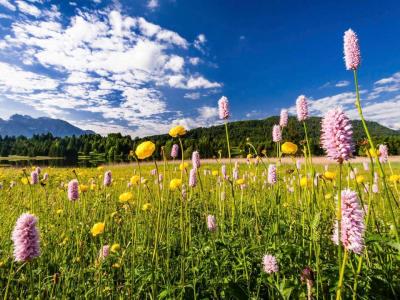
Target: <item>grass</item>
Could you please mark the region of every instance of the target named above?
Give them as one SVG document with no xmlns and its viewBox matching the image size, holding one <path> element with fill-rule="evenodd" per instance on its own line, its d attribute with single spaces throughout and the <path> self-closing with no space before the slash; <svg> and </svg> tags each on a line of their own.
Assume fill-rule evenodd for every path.
<svg viewBox="0 0 400 300">
<path fill-rule="evenodd" d="M 182 186 L 176 190 L 169 190 L 169 180 L 182 176 L 178 165 L 172 164 L 157 164 L 158 172 L 164 176 L 158 185 L 157 175 L 150 175 L 155 165 L 139 165 L 108 166 L 104 169 L 78 168 L 46 168 L 41 171 L 49 174 L 49 180 L 36 185 L 24 185 L 20 180 L 25 176 L 22 170 L 12 168 L 0 170 L 0 181 L 4 185 L 0 192 L 0 295 L 4 295 L 7 287 L 8 299 L 60 299 L 81 297 L 90 299 L 111 298 L 146 299 L 301 299 L 307 296 L 306 284 L 301 281 L 300 274 L 309 265 L 316 275 L 311 292 L 317 299 L 330 299 L 335 294 L 339 273 L 337 260 L 338 248 L 331 239 L 336 207 L 334 198 L 337 193 L 338 182 L 319 176 L 317 186 L 312 187 L 312 178 L 305 187 L 300 185 L 300 176 L 306 176 L 305 165 L 298 171 L 293 163 L 278 166 L 278 183 L 274 185 L 266 184 L 266 165 L 253 161 L 249 164 L 239 164 L 239 173 L 246 183 L 242 187 L 221 178 L 220 164 L 208 164 L 200 167 L 198 185 L 193 188 L 187 187 L 188 171 L 183 173 L 183 181 L 186 186 L 186 197 L 182 197 Z M 371 193 L 372 179 L 371 171 L 364 171 L 361 165 L 354 165 L 364 177 L 364 182 L 349 179 L 343 180 L 343 187 L 349 187 L 357 192 L 363 204 L 369 203 L 369 222 L 365 238 L 365 250 L 362 255 L 349 254 L 344 275 L 343 299 L 352 298 L 359 259 L 363 258 L 355 299 L 386 299 L 399 297 L 400 275 L 399 245 L 395 241 L 387 204 L 382 199 L 382 185 L 379 193 Z M 41 256 L 25 264 L 13 262 L 11 234 L 18 216 L 27 211 L 36 214 L 41 237 Z M 66 184 L 75 177 L 89 190 L 81 192 L 79 201 L 72 202 L 67 199 Z M 272 274 L 263 273 L 262 258 L 266 254 L 275 255 L 280 271 Z M 99 259 L 99 252 L 103 245 L 110 245 L 120 244 L 120 250 L 111 253 L 105 260 Z M 218 227 L 215 232 L 208 231 L 206 219 L 209 214 L 216 216 Z M 94 237 L 90 230 L 96 222 L 105 222 L 105 232 Z M 102 186 L 104 170 L 112 170 L 113 182 L 109 187 Z M 140 184 L 128 187 L 131 176 L 140 174 L 145 180 Z M 392 171 L 385 165 L 386 174 L 399 174 L 400 164 L 392 164 Z M 125 192 L 132 192 L 132 199 L 122 204 L 118 197 Z M 390 189 L 399 200 L 397 183 L 390 182 Z M 315 166 L 318 173 L 324 174 L 323 166 Z M 349 174 L 349 167 L 344 165 L 344 178 Z M 338 173 L 336 165 L 330 165 L 329 170 Z M 398 202 L 394 211 L 399 215 Z M 14 180 L 15 186 L 9 187 Z"/>
</svg>

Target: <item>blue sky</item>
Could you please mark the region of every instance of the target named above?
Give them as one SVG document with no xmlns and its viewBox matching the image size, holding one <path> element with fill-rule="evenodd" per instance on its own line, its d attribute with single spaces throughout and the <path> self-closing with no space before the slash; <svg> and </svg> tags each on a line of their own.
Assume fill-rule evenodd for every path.
<svg viewBox="0 0 400 300">
<path fill-rule="evenodd" d="M 310 109 L 313 115 L 321 115 L 334 106 L 342 106 L 352 118 L 356 118 L 352 74 L 344 69 L 342 42 L 344 30 L 351 28 L 358 33 L 361 45 L 362 63 L 359 73 L 364 108 L 366 117 L 393 128 L 400 129 L 400 16 L 400 4 L 396 1 L 237 1 L 220 1 L 148 0 L 122 1 L 91 0 L 81 1 L 23 0 L 0 0 L 0 118 L 6 119 L 14 113 L 60 118 L 85 129 L 91 129 L 102 134 L 117 132 L 139 136 L 167 132 L 171 125 L 182 124 L 189 128 L 218 124 L 216 103 L 222 95 L 229 97 L 233 120 L 262 118 L 279 114 L 280 108 L 288 108 L 294 114 L 295 98 L 304 93 L 310 100 Z"/>
</svg>

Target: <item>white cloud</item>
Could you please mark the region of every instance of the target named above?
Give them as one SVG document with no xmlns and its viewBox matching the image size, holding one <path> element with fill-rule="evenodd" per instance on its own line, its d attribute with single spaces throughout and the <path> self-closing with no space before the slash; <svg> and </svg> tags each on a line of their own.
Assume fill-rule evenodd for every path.
<svg viewBox="0 0 400 300">
<path fill-rule="evenodd" d="M 39 14 L 31 13 L 14 21 L 0 48 L 0 55 L 11 54 L 12 61 L 20 60 L 18 64 L 0 63 L 0 94 L 3 98 L 29 106 L 34 111 L 56 118 L 63 118 L 75 125 L 84 123 L 86 128 L 100 128 L 99 124 L 114 124 L 118 121 L 118 126 L 109 127 L 110 131 L 124 128 L 126 132 L 139 136 L 159 133 L 167 129 L 173 121 L 184 117 L 180 111 L 169 111 L 168 102 L 160 88 L 194 89 L 193 96 L 196 90 L 221 87 L 221 83 L 209 80 L 197 72 L 193 74 L 186 68 L 185 59 L 189 43 L 177 33 L 163 28 L 140 17 L 127 16 L 114 9 L 103 11 L 77 10 L 77 14 L 69 18 L 63 17 L 55 5 Z M 192 120 L 199 122 L 212 112 L 205 108 L 198 112 L 202 115 Z M 21 0 L 18 5 L 20 10 L 27 3 Z M 76 114 L 87 116 L 86 123 Z M 38 15 L 38 19 L 32 19 L 31 15 Z M 108 127 L 103 125 L 104 133 Z M 196 106 L 191 109 L 196 111 Z"/>
<path fill-rule="evenodd" d="M 18 9 L 23 13 L 37 17 L 39 17 L 41 14 L 40 10 L 37 7 L 26 2 L 21 0 L 17 0 L 16 3 L 18 5 Z"/>
<path fill-rule="evenodd" d="M 400 72 L 398 72 L 389 77 L 381 79 L 375 82 L 371 90 L 364 89 L 360 91 L 362 107 L 364 116 L 367 120 L 375 121 L 385 126 L 395 129 L 400 129 L 400 95 L 393 93 L 400 90 Z M 327 111 L 336 107 L 342 107 L 350 118 L 355 119 L 359 119 L 359 115 L 355 105 L 356 97 L 355 92 L 344 92 L 335 95 L 309 100 L 309 108 L 310 114 L 318 116 L 323 116 Z M 289 110 L 289 113 L 296 114 L 296 107 L 292 106 Z"/>
<path fill-rule="evenodd" d="M 193 57 L 189 58 L 190 65 L 191 64 L 195 66 L 199 64 L 200 62 L 200 58 L 198 57 Z"/>
<path fill-rule="evenodd" d="M 349 86 L 350 82 L 345 80 L 343 80 L 338 82 L 334 85 L 337 87 L 344 87 Z"/>
<path fill-rule="evenodd" d="M 184 60 L 182 57 L 175 55 L 173 55 L 167 62 L 165 65 L 165 68 L 168 69 L 173 70 L 171 71 L 177 72 L 181 71 L 184 65 Z"/>
<path fill-rule="evenodd" d="M 195 48 L 204 53 L 204 51 L 203 47 L 207 40 L 206 39 L 205 35 L 202 33 L 198 35 L 195 40 L 193 44 Z"/>
<path fill-rule="evenodd" d="M 149 0 L 147 3 L 147 7 L 152 10 L 156 9 L 159 5 L 159 4 L 158 0 Z"/>
<path fill-rule="evenodd" d="M 16 10 L 16 6 L 11 3 L 9 2 L 11 1 L 5 0 L 0 0 L 0 5 L 4 6 L 5 7 L 10 10 L 14 11 Z"/>
<path fill-rule="evenodd" d="M 196 100 L 200 98 L 201 96 L 202 95 L 198 92 L 195 92 L 191 93 L 186 93 L 184 96 L 184 98 L 189 99 Z"/>
<path fill-rule="evenodd" d="M 212 88 L 221 87 L 221 84 L 217 82 L 211 82 L 203 77 L 202 76 L 199 76 L 195 77 L 190 77 L 188 81 L 187 82 L 187 88 L 189 89 L 208 88 Z"/>
<path fill-rule="evenodd" d="M 199 117 L 202 119 L 209 119 L 216 118 L 218 115 L 218 109 L 215 107 L 204 106 L 199 108 L 198 109 Z"/>
</svg>

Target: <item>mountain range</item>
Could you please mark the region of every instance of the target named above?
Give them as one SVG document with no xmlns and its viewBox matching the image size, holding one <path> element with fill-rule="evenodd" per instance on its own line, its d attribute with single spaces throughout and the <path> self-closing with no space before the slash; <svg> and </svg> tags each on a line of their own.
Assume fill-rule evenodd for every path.
<svg viewBox="0 0 400 300">
<path fill-rule="evenodd" d="M 88 130 L 83 130 L 65 121 L 58 119 L 54 119 L 46 117 L 35 118 L 25 115 L 14 114 L 7 120 L 0 119 L 0 136 L 21 136 L 32 137 L 33 135 L 50 133 L 54 136 L 59 137 L 71 136 L 73 135 L 78 136 L 86 134 L 92 134 L 95 132 Z"/>
</svg>

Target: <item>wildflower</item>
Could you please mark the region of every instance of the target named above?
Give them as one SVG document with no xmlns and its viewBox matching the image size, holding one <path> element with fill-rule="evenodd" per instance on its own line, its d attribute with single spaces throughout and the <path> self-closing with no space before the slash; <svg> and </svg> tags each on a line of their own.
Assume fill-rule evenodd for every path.
<svg viewBox="0 0 400 300">
<path fill-rule="evenodd" d="M 280 121 L 279 125 L 283 128 L 287 126 L 288 124 L 288 110 L 286 109 L 282 109 L 280 115 Z"/>
<path fill-rule="evenodd" d="M 116 243 L 114 243 L 111 247 L 111 252 L 115 253 L 119 251 L 120 249 L 120 244 Z"/>
<path fill-rule="evenodd" d="M 347 71 L 348 70 L 357 70 L 360 64 L 361 58 L 359 45 L 358 40 L 358 38 L 356 34 L 353 30 L 349 29 L 345 32 L 344 37 L 344 58 Z"/>
<path fill-rule="evenodd" d="M 357 175 L 356 178 L 356 182 L 359 184 L 361 184 L 365 182 L 365 177 L 362 175 Z"/>
<path fill-rule="evenodd" d="M 101 222 L 94 224 L 91 230 L 92 235 L 95 236 L 96 236 L 103 233 L 104 232 L 105 224 L 104 222 Z"/>
<path fill-rule="evenodd" d="M 208 215 L 207 218 L 207 226 L 208 230 L 213 232 L 214 231 L 217 229 L 217 222 L 215 216 L 211 215 Z"/>
<path fill-rule="evenodd" d="M 34 172 L 31 172 L 31 184 L 34 185 L 39 183 L 39 175 L 36 171 L 32 171 Z"/>
<path fill-rule="evenodd" d="M 87 185 L 81 184 L 80 186 L 79 184 L 79 189 L 81 193 L 84 193 L 88 191 L 89 187 Z"/>
<path fill-rule="evenodd" d="M 298 121 L 302 122 L 309 118 L 308 111 L 308 103 L 306 98 L 304 95 L 300 95 L 297 99 L 296 101 L 296 105 L 297 115 Z"/>
<path fill-rule="evenodd" d="M 182 180 L 180 179 L 175 179 L 177 178 L 173 179 L 170 182 L 170 190 L 175 190 L 179 188 L 179 186 L 180 188 L 182 184 Z"/>
<path fill-rule="evenodd" d="M 336 177 L 336 173 L 328 171 L 325 171 L 324 173 L 324 177 L 329 180 L 334 180 Z"/>
<path fill-rule="evenodd" d="M 379 161 L 382 163 L 387 163 L 388 159 L 388 146 L 386 145 L 381 144 L 380 146 L 379 144 Z"/>
<path fill-rule="evenodd" d="M 278 272 L 279 270 L 278 264 L 276 258 L 272 255 L 267 254 L 266 256 L 265 254 L 262 261 L 264 273 L 265 272 L 269 274 Z"/>
<path fill-rule="evenodd" d="M 57 212 L 55 213 L 59 215 L 63 213 L 63 209 L 59 209 L 56 211 Z"/>
<path fill-rule="evenodd" d="M 239 172 L 238 167 L 235 166 L 233 172 L 233 177 L 236 181 L 239 177 Z"/>
<path fill-rule="evenodd" d="M 389 180 L 389 181 L 393 183 L 397 183 L 400 182 L 400 175 L 394 174 L 392 175 L 390 175 Z"/>
<path fill-rule="evenodd" d="M 297 145 L 291 142 L 286 142 L 282 144 L 281 149 L 282 153 L 290 155 L 294 155 L 296 154 L 298 149 Z"/>
<path fill-rule="evenodd" d="M 188 162 L 182 162 L 184 163 L 180 163 L 179 168 L 181 171 L 182 171 L 188 168 L 189 164 Z"/>
<path fill-rule="evenodd" d="M 133 185 L 138 185 L 140 181 L 140 176 L 136 175 L 132 176 L 130 179 L 130 183 Z"/>
<path fill-rule="evenodd" d="M 212 176 L 218 176 L 219 173 L 218 170 L 212 170 Z"/>
<path fill-rule="evenodd" d="M 125 203 L 133 199 L 133 194 L 130 192 L 126 192 L 122 193 L 119 197 L 119 202 L 121 203 Z"/>
<path fill-rule="evenodd" d="M 341 241 L 346 250 L 352 251 L 357 254 L 361 254 L 364 246 L 364 233 L 365 229 L 364 220 L 364 212 L 360 204 L 358 199 L 357 194 L 349 189 L 346 189 L 341 192 L 341 226 L 340 235 Z M 334 244 L 339 244 L 338 237 L 338 222 L 336 222 L 332 239 L 336 243 Z"/>
<path fill-rule="evenodd" d="M 39 233 L 36 227 L 37 222 L 37 218 L 33 215 L 28 213 L 23 213 L 18 219 L 12 233 L 12 239 L 14 246 L 14 251 L 13 253 L 15 261 L 24 262 L 32 260 L 40 255 L 40 240 Z"/>
<path fill-rule="evenodd" d="M 374 183 L 372 186 L 372 192 L 375 193 L 379 193 L 379 189 L 378 184 Z"/>
<path fill-rule="evenodd" d="M 74 201 L 78 199 L 79 197 L 79 184 L 77 180 L 75 178 L 68 183 L 68 198 L 70 201 Z"/>
<path fill-rule="evenodd" d="M 218 103 L 219 113 L 219 118 L 222 120 L 227 120 L 230 116 L 229 107 L 229 103 L 227 97 L 223 96 L 219 99 Z"/>
<path fill-rule="evenodd" d="M 179 146 L 177 144 L 173 144 L 171 151 L 171 157 L 175 159 L 176 158 L 178 157 L 179 151 Z"/>
<path fill-rule="evenodd" d="M 307 177 L 302 177 L 300 180 L 300 185 L 301 187 L 305 187 L 309 185 L 310 183 Z"/>
<path fill-rule="evenodd" d="M 197 175 L 196 168 L 195 170 L 194 168 L 190 170 L 189 181 L 189 186 L 191 187 L 195 187 L 197 184 Z"/>
<path fill-rule="evenodd" d="M 184 200 L 188 199 L 187 198 L 187 195 L 186 184 L 185 186 L 183 183 L 181 193 L 183 201 Z"/>
<path fill-rule="evenodd" d="M 104 259 L 109 255 L 110 247 L 109 245 L 104 245 L 101 249 L 99 255 L 99 259 L 103 260 Z"/>
<path fill-rule="evenodd" d="M 353 132 L 352 131 L 352 126 L 349 119 L 343 112 L 340 108 L 336 108 L 328 111 L 322 120 L 321 136 L 321 140 L 322 146 L 326 152 L 328 157 L 329 158 L 338 162 L 339 163 L 346 161 L 351 157 L 354 150 L 354 145 L 352 139 Z"/>
<path fill-rule="evenodd" d="M 237 179 L 235 183 L 238 185 L 242 185 L 246 183 L 245 182 L 244 178 L 239 178 L 241 179 Z"/>
<path fill-rule="evenodd" d="M 181 125 L 177 125 L 179 126 L 176 126 L 170 129 L 169 134 L 172 137 L 177 137 L 182 136 L 186 134 L 186 129 Z"/>
<path fill-rule="evenodd" d="M 369 171 L 369 162 L 363 162 L 363 167 L 365 171 Z"/>
<path fill-rule="evenodd" d="M 274 164 L 270 164 L 268 168 L 268 183 L 271 184 L 276 184 L 277 180 L 277 173 L 276 166 Z"/>
<path fill-rule="evenodd" d="M 228 178 L 226 169 L 226 165 L 222 165 L 221 168 L 221 172 L 224 179 L 227 179 Z"/>
<path fill-rule="evenodd" d="M 49 177 L 49 174 L 47 173 L 46 172 L 43 176 L 43 180 L 42 178 L 43 181 L 47 181 Z"/>
<path fill-rule="evenodd" d="M 25 177 L 24 177 L 22 178 L 21 179 L 21 183 L 25 185 L 29 184 L 29 180 Z"/>
<path fill-rule="evenodd" d="M 153 154 L 155 150 L 155 145 L 153 142 L 149 141 L 146 141 L 141 143 L 136 147 L 135 153 L 139 160 L 140 159 L 145 159 L 153 155 Z"/>
<path fill-rule="evenodd" d="M 272 129 L 272 132 L 273 142 L 280 142 L 282 139 L 282 134 L 280 125 L 274 125 Z"/>
<path fill-rule="evenodd" d="M 370 157 L 374 158 L 379 157 L 379 150 L 377 149 L 369 148 L 367 152 L 367 155 Z"/>
<path fill-rule="evenodd" d="M 108 172 L 105 172 L 104 176 L 103 185 L 106 186 L 110 186 L 112 182 L 112 175 L 111 171 L 106 171 Z"/>
<path fill-rule="evenodd" d="M 194 151 L 192 154 L 192 164 L 194 169 L 196 169 L 200 168 L 200 156 L 198 151 Z"/>
<path fill-rule="evenodd" d="M 152 209 L 152 207 L 151 203 L 145 203 L 144 205 L 143 203 L 142 210 L 144 211 L 148 211 Z"/>
<path fill-rule="evenodd" d="M 333 194 L 329 193 L 325 195 L 325 199 L 328 200 L 332 199 L 332 195 Z"/>
<path fill-rule="evenodd" d="M 312 269 L 308 266 L 304 268 L 301 273 L 301 281 L 306 283 L 307 287 L 307 299 L 312 299 L 312 289 L 314 282 L 314 273 Z"/>
<path fill-rule="evenodd" d="M 104 167 L 102 166 L 98 166 L 97 169 L 99 171 L 103 171 L 104 169 Z"/>
<path fill-rule="evenodd" d="M 297 170 L 300 170 L 301 168 L 301 162 L 298 158 L 296 161 L 296 166 Z"/>
<path fill-rule="evenodd" d="M 114 263 L 112 266 L 112 268 L 117 269 L 121 268 L 121 264 L 119 263 Z"/>
</svg>

